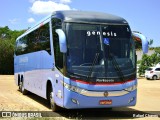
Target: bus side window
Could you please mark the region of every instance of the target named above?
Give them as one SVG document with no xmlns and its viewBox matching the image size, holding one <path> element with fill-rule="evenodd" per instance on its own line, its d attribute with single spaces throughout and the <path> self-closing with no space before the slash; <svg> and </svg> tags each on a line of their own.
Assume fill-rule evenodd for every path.
<svg viewBox="0 0 160 120">
<path fill-rule="evenodd" d="M 35 36 L 34 40 L 35 48 L 34 47 L 35 51 L 45 50 L 50 54 L 51 54 L 50 43 L 50 38 L 49 27 L 49 23 L 48 23 L 44 25 L 35 31 L 34 32 L 34 38 Z"/>
<path fill-rule="evenodd" d="M 59 21 L 59 19 L 52 19 L 52 26 L 53 40 L 54 53 L 55 61 L 55 65 L 62 73 L 63 71 L 63 53 L 60 52 L 59 39 L 58 35 L 55 31 L 55 28 L 56 30 L 58 26 L 58 28 L 62 26 L 59 24 L 57 26 L 57 21 Z"/>
<path fill-rule="evenodd" d="M 15 50 L 15 54 L 18 55 L 20 54 L 19 43 L 19 38 L 16 42 Z"/>
<path fill-rule="evenodd" d="M 38 51 L 45 50 L 50 54 L 51 54 L 50 43 L 49 23 L 48 23 L 44 25 L 28 34 L 27 37 L 27 45 L 28 43 L 27 52 L 29 53 Z"/>
<path fill-rule="evenodd" d="M 20 55 L 26 53 L 27 43 L 26 37 L 24 37 L 20 38 L 18 41 L 17 39 L 16 46 L 16 55 Z"/>
</svg>

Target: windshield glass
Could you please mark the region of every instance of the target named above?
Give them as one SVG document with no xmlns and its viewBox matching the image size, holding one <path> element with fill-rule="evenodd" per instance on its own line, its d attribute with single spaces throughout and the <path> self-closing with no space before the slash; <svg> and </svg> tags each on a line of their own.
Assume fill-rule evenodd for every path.
<svg viewBox="0 0 160 120">
<path fill-rule="evenodd" d="M 72 74 L 94 78 L 118 78 L 121 76 L 117 73 L 121 72 L 124 76 L 128 76 L 133 74 L 134 72 L 135 74 L 135 61 L 134 57 L 135 57 L 133 40 L 131 38 L 131 33 L 129 27 L 126 25 L 99 25 L 85 24 L 69 23 L 66 25 L 67 33 L 67 44 L 68 48 L 67 53 L 67 72 Z"/>
</svg>

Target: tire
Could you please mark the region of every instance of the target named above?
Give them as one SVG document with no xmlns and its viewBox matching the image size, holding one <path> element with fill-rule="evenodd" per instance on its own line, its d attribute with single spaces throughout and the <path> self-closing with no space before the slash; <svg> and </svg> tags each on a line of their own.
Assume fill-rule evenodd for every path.
<svg viewBox="0 0 160 120">
<path fill-rule="evenodd" d="M 24 88 L 23 78 L 22 76 L 22 80 L 21 78 L 19 85 L 19 88 L 23 95 L 25 95 L 29 92 Z"/>
<path fill-rule="evenodd" d="M 154 80 L 157 80 L 158 77 L 155 75 L 151 78 Z"/>
<path fill-rule="evenodd" d="M 18 85 L 20 91 L 20 76 L 18 74 Z"/>
<path fill-rule="evenodd" d="M 56 103 L 54 101 L 53 95 L 54 96 L 52 87 L 50 88 L 49 89 L 49 96 L 48 96 L 50 107 L 51 108 L 53 112 L 59 111 L 60 107 L 56 105 Z"/>
<path fill-rule="evenodd" d="M 19 85 L 19 89 L 21 93 L 22 91 L 22 82 L 20 80 Z"/>
<path fill-rule="evenodd" d="M 112 111 L 113 108 L 105 108 L 109 111 Z"/>
</svg>

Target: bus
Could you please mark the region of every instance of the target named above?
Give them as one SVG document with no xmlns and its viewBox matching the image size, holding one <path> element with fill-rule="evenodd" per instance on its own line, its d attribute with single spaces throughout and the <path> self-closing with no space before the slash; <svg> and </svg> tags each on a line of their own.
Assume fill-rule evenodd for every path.
<svg viewBox="0 0 160 120">
<path fill-rule="evenodd" d="M 125 19 L 117 16 L 105 13 L 82 11 L 56 11 L 29 29 L 23 34 L 16 39 L 14 59 L 14 72 L 16 85 L 19 86 L 20 91 L 25 95 L 28 91 L 48 100 L 51 107 L 52 111 L 58 111 L 60 107 L 70 109 L 93 108 L 109 108 L 127 106 L 133 106 L 136 104 L 137 94 L 136 62 L 135 45 L 135 39 L 140 39 L 142 43 L 142 49 L 145 54 L 148 50 L 148 40 L 141 34 L 132 32 L 128 23 Z"/>
</svg>

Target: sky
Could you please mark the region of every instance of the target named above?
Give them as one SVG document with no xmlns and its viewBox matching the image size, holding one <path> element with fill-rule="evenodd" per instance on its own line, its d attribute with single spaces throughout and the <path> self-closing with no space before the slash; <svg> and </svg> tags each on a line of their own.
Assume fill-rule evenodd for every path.
<svg viewBox="0 0 160 120">
<path fill-rule="evenodd" d="M 59 10 L 72 10 L 91 11 L 95 11 L 113 14 L 122 17 L 127 20 L 130 26 L 132 31 L 138 31 L 145 35 L 146 36 L 148 40 L 153 39 L 154 41 L 152 46 L 155 47 L 159 47 L 160 45 L 160 0 L 1 0 L 0 7 L 0 27 L 8 26 L 10 29 L 15 30 L 21 30 L 26 29 L 32 26 L 45 17 L 50 14 L 54 11 Z"/>
</svg>

